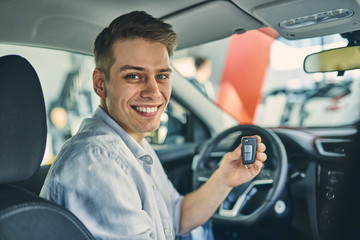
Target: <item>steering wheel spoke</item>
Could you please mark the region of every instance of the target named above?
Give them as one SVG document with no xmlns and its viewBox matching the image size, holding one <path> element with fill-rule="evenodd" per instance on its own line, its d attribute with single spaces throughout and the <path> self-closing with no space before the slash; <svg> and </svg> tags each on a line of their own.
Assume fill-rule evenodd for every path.
<svg viewBox="0 0 360 240">
<path fill-rule="evenodd" d="M 260 172 L 255 178 L 257 180 L 270 180 L 268 179 L 274 180 L 275 176 L 275 174 L 276 174 L 274 170 L 269 169 L 265 168 L 263 168 Z"/>
<path fill-rule="evenodd" d="M 256 186 L 267 185 L 272 184 L 274 180 L 270 179 L 264 179 L 262 180 L 255 180 L 248 184 L 245 190 L 242 194 L 239 195 L 233 207 L 229 209 L 226 208 L 224 202 L 220 205 L 219 210 L 218 212 L 220 216 L 232 218 L 230 217 L 236 217 L 240 212 L 246 204 L 249 199 L 257 192 Z"/>
</svg>

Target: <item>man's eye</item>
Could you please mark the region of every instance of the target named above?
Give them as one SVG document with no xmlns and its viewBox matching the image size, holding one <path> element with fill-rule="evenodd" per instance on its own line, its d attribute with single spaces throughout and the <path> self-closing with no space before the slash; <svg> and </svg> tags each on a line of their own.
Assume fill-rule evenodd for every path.
<svg viewBox="0 0 360 240">
<path fill-rule="evenodd" d="M 169 77 L 167 75 L 161 74 L 162 75 L 157 75 L 157 79 L 164 80 L 162 79 L 166 79 Z"/>
<path fill-rule="evenodd" d="M 139 79 L 139 76 L 134 74 L 130 74 L 125 77 L 128 79 Z"/>
</svg>

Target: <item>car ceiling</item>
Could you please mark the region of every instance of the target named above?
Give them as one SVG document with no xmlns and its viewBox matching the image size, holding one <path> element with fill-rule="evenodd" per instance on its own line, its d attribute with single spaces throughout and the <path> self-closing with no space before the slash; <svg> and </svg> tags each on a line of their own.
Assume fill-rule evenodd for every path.
<svg viewBox="0 0 360 240">
<path fill-rule="evenodd" d="M 135 10 L 144 10 L 156 17 L 162 18 L 173 25 L 179 39 L 179 49 L 214 40 L 223 38 L 234 33 L 242 33 L 249 30 L 263 28 L 269 26 L 273 28 L 282 36 L 288 39 L 298 39 L 352 31 L 360 29 L 360 12 L 359 1 L 355 0 L 235 0 L 231 1 L 167 0 L 79 0 L 59 1 L 39 0 L 35 1 L 21 0 L 1 0 L 0 5 L 0 42 L 39 46 L 51 48 L 62 49 L 88 54 L 92 54 L 93 41 L 99 32 L 115 18 L 122 14 Z M 279 23 L 284 20 L 315 14 L 339 8 L 351 9 L 354 13 L 351 17 L 342 20 L 294 29 L 286 30 L 279 27 Z"/>
</svg>

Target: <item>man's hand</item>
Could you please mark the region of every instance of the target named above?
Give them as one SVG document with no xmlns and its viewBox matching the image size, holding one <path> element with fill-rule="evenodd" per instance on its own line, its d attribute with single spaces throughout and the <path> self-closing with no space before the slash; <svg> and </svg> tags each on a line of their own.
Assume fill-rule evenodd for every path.
<svg viewBox="0 0 360 240">
<path fill-rule="evenodd" d="M 263 163 L 267 157 L 264 152 L 266 148 L 264 144 L 261 142 L 261 138 L 256 135 L 257 143 L 257 150 L 256 159 L 251 168 L 247 169 L 242 163 L 241 152 L 241 144 L 232 152 L 227 153 L 222 160 L 219 167 L 206 182 L 200 188 L 184 197 L 182 204 L 180 229 L 180 233 L 185 234 L 189 233 L 191 230 L 207 221 L 213 214 L 221 203 L 226 197 L 228 195 L 232 188 L 247 182 L 255 177 L 260 171 L 264 164 Z"/>
<path fill-rule="evenodd" d="M 232 152 L 228 152 L 221 161 L 220 166 L 218 170 L 222 173 L 224 182 L 227 186 L 232 188 L 247 182 L 254 178 L 260 171 L 264 164 L 263 162 L 267 159 L 267 155 L 264 153 L 266 146 L 261 142 L 261 138 L 257 135 L 251 136 L 257 138 L 257 148 L 256 159 L 251 168 L 247 169 L 242 163 L 241 144 Z"/>
</svg>

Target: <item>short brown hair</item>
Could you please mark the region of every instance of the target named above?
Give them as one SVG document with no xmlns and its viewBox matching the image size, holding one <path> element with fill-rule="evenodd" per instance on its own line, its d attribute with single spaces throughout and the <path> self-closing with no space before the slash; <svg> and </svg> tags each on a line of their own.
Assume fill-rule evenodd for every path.
<svg viewBox="0 0 360 240">
<path fill-rule="evenodd" d="M 121 39 L 127 39 L 142 38 L 154 42 L 160 42 L 166 46 L 170 58 L 172 56 L 177 44 L 177 38 L 176 34 L 173 30 L 171 25 L 166 23 L 161 20 L 157 19 L 143 11 L 134 11 L 120 16 L 111 22 L 111 24 L 103 30 L 97 37 L 94 44 L 94 54 L 96 67 L 100 69 L 104 73 L 106 78 L 108 78 L 110 69 L 115 60 L 113 56 L 112 48 L 115 41 Z"/>
</svg>

